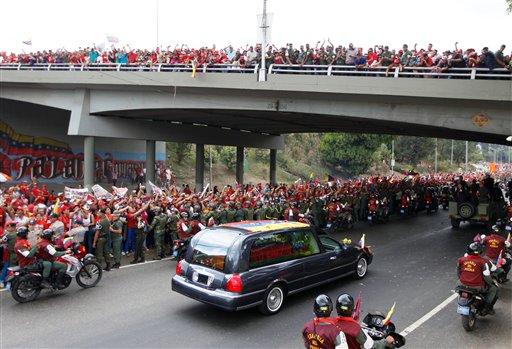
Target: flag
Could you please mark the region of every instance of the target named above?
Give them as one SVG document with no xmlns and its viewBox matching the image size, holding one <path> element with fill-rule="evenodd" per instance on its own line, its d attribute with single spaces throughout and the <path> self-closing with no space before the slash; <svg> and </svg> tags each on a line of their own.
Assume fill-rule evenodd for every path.
<svg viewBox="0 0 512 349">
<path fill-rule="evenodd" d="M 359 242 L 359 246 L 362 248 L 366 247 L 365 246 L 365 234 L 363 234 Z"/>
<path fill-rule="evenodd" d="M 23 44 L 30 46 L 32 46 L 32 44 L 31 39 L 26 40 L 22 41 Z"/>
<path fill-rule="evenodd" d="M 387 325 L 389 324 L 393 313 L 395 308 L 396 303 L 395 301 L 392 307 L 388 313 L 386 317 L 383 321 L 383 325 Z"/>
<path fill-rule="evenodd" d="M 60 200 L 58 197 L 54 205 L 53 209 L 53 213 L 58 214 L 59 212 L 59 206 Z"/>
<path fill-rule="evenodd" d="M 507 236 L 507 237 L 506 241 L 510 241 L 511 240 L 511 236 L 510 231 Z"/>
<path fill-rule="evenodd" d="M 356 321 L 358 322 L 360 317 L 361 303 L 361 292 L 359 292 L 358 298 L 357 298 L 352 315 L 352 318 Z"/>
<path fill-rule="evenodd" d="M 214 225 L 215 223 L 214 219 L 212 218 L 214 217 L 210 217 L 208 221 L 208 227 L 210 227 Z"/>
<path fill-rule="evenodd" d="M 301 178 L 300 178 L 298 179 L 294 182 L 297 186 L 298 185 L 302 183 L 302 182 Z"/>
<path fill-rule="evenodd" d="M 196 61 L 195 59 L 191 61 L 192 71 L 192 73 L 191 77 L 194 78 L 196 77 Z"/>
<path fill-rule="evenodd" d="M 157 194 L 158 195 L 162 195 L 163 193 L 162 189 L 161 189 L 150 181 L 148 181 L 150 185 L 151 189 L 151 191 Z"/>
<path fill-rule="evenodd" d="M 310 177 L 309 175 L 309 179 L 313 179 L 314 177 L 314 172 L 311 172 Z"/>
<path fill-rule="evenodd" d="M 329 182 L 334 182 L 336 180 L 335 177 L 334 177 L 330 175 L 326 175 L 326 181 Z"/>
<path fill-rule="evenodd" d="M 107 34 L 106 36 L 107 42 L 112 43 L 119 43 L 119 38 L 116 36 L 111 35 Z"/>
<path fill-rule="evenodd" d="M 501 267 L 501 266 L 503 263 L 503 249 L 502 251 L 501 249 L 500 254 L 497 260 L 496 265 L 497 267 Z"/>
</svg>

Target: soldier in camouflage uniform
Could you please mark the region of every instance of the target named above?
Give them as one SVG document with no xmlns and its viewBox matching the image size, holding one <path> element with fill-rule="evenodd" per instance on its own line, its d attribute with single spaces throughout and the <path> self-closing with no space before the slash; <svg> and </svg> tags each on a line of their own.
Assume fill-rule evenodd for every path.
<svg viewBox="0 0 512 349">
<path fill-rule="evenodd" d="M 237 202 L 235 206 L 236 206 L 235 212 L 233 220 L 235 221 L 233 222 L 239 222 L 247 220 L 247 211 L 244 207 L 243 209 L 241 202 Z"/>
<path fill-rule="evenodd" d="M 167 224 L 167 228 L 169 232 L 171 240 L 171 241 L 175 241 L 178 237 L 178 233 L 177 224 L 180 219 L 179 212 L 177 208 L 173 207 L 170 210 L 170 214 L 168 215 Z"/>
<path fill-rule="evenodd" d="M 121 212 L 117 210 L 113 212 L 113 217 L 111 226 L 109 227 L 112 245 L 112 249 L 114 257 L 114 264 L 111 268 L 119 268 L 121 265 L 121 249 L 123 238 L 123 223 L 120 219 Z"/>
<path fill-rule="evenodd" d="M 227 223 L 229 223 L 234 222 L 234 218 L 236 211 L 235 207 L 235 203 L 231 201 L 228 204 L 229 206 L 226 213 L 227 213 Z"/>
<path fill-rule="evenodd" d="M 219 204 L 218 208 L 217 209 L 214 214 L 214 218 L 216 225 L 224 224 L 227 223 L 227 212 L 223 204 Z"/>
<path fill-rule="evenodd" d="M 255 205 L 256 207 L 255 211 L 254 212 L 254 220 L 265 220 L 266 218 L 266 209 L 261 201 L 257 201 Z"/>
<path fill-rule="evenodd" d="M 251 206 L 251 201 L 247 200 L 246 202 L 245 200 L 245 208 L 247 212 L 247 217 L 246 219 L 250 221 L 254 220 L 254 210 Z"/>
<path fill-rule="evenodd" d="M 156 250 L 156 255 L 154 259 L 159 260 L 165 257 L 164 246 L 164 241 L 165 229 L 167 221 L 167 216 L 162 212 L 160 207 L 156 206 L 154 209 L 156 215 L 155 216 L 148 230 L 154 230 L 154 238 Z"/>
</svg>

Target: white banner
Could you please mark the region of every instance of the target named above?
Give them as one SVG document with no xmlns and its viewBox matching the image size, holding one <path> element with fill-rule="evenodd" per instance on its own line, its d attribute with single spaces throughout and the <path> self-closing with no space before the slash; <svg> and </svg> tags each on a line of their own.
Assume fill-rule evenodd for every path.
<svg viewBox="0 0 512 349">
<path fill-rule="evenodd" d="M 112 198 L 112 194 L 99 185 L 97 184 L 95 184 L 92 188 L 93 191 L 96 198 L 101 199 L 105 199 L 109 200 Z"/>
<path fill-rule="evenodd" d="M 65 187 L 64 191 L 64 195 L 66 199 L 71 200 L 82 199 L 88 195 L 90 191 L 86 188 L 73 188 Z"/>
<path fill-rule="evenodd" d="M 121 198 L 122 198 L 127 194 L 128 190 L 128 188 L 123 188 L 125 187 L 119 188 L 115 186 L 112 186 L 112 188 L 117 196 Z"/>
<path fill-rule="evenodd" d="M 162 195 L 163 193 L 162 189 L 161 189 L 150 181 L 148 181 L 150 185 L 151 189 L 151 192 L 153 192 L 157 194 L 158 195 Z"/>
</svg>

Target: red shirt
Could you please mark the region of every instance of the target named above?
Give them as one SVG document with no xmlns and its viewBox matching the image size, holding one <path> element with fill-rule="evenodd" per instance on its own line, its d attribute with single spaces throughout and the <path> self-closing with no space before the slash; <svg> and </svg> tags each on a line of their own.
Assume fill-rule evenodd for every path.
<svg viewBox="0 0 512 349">
<path fill-rule="evenodd" d="M 15 250 L 17 259 L 18 259 L 19 265 L 22 268 L 35 262 L 36 258 L 35 256 L 29 258 L 24 256 L 19 252 L 22 250 L 26 250 L 30 251 L 32 248 L 31 244 L 26 240 L 19 238 L 18 238 L 15 244 L 14 249 Z"/>
<path fill-rule="evenodd" d="M 134 229 L 136 228 L 137 220 L 137 216 L 136 216 L 133 214 L 128 213 L 126 216 L 127 220 L 127 228 L 130 229 Z"/>
<path fill-rule="evenodd" d="M 329 318 L 315 318 L 304 325 L 302 332 L 303 340 L 304 338 L 305 347 L 308 349 L 334 349 L 335 347 L 336 339 L 339 334 L 340 330 L 335 326 L 335 321 Z"/>
<path fill-rule="evenodd" d="M 485 282 L 483 278 L 483 273 L 486 262 L 486 260 L 480 256 L 469 256 L 465 257 L 462 257 L 458 259 L 457 269 L 460 273 L 459 279 L 462 284 L 469 287 L 473 287 L 484 286 Z"/>
<path fill-rule="evenodd" d="M 349 349 L 359 349 L 363 346 L 357 342 L 357 336 L 361 330 L 360 325 L 353 319 L 349 317 L 336 317 L 336 325 L 339 331 L 343 332 L 345 335 Z"/>
<path fill-rule="evenodd" d="M 487 257 L 493 259 L 497 259 L 503 251 L 505 247 L 505 238 L 497 234 L 492 234 L 490 235 L 485 237 L 484 242 L 483 240 L 484 245 L 485 243 L 486 249 L 485 253 Z"/>
</svg>

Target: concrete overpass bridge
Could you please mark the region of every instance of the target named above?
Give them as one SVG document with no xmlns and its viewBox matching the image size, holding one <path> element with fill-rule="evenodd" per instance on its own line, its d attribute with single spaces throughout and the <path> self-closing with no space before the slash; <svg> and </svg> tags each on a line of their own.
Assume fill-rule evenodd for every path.
<svg viewBox="0 0 512 349">
<path fill-rule="evenodd" d="M 0 70 L 0 112 L 22 116 L 31 113 L 44 120 L 45 115 L 57 115 L 68 125 L 68 135 L 84 136 L 84 183 L 89 186 L 94 180 L 94 137 L 105 137 L 147 140 L 147 179 L 153 178 L 155 141 L 189 142 L 197 144 L 196 188 L 203 188 L 203 174 L 204 144 L 237 146 L 237 181 L 243 182 L 243 147 L 270 148 L 271 182 L 276 180 L 276 151 L 284 146 L 284 134 L 304 132 L 344 132 L 406 135 L 477 141 L 499 144 L 507 144 L 506 138 L 512 134 L 512 76 L 503 71 L 493 76 L 477 70 L 461 70 L 439 76 L 418 69 L 395 73 L 391 78 L 380 77 L 384 72 L 365 72 L 327 67 L 275 67 L 265 82 L 257 82 L 257 75 L 221 68 L 224 73 L 202 72 L 194 79 L 186 66 L 172 68 L 173 72 L 165 72 L 161 66 L 144 71 L 134 67 L 104 66 L 85 71 L 83 66 L 54 70 L 49 66 L 12 70 Z"/>
</svg>

